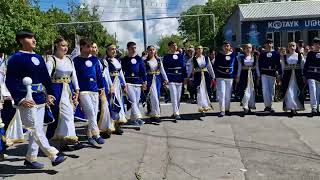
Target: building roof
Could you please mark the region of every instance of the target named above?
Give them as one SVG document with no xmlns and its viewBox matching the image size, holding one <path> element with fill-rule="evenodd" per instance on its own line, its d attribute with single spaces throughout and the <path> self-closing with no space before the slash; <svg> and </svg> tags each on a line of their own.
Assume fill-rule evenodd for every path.
<svg viewBox="0 0 320 180">
<path fill-rule="evenodd" d="M 305 1 L 294 1 L 276 2 L 260 3 L 240 4 L 239 6 L 240 16 L 240 20 L 243 21 L 266 20 L 285 19 L 289 18 L 301 18 L 320 17 L 320 0 L 307 0 Z"/>
</svg>

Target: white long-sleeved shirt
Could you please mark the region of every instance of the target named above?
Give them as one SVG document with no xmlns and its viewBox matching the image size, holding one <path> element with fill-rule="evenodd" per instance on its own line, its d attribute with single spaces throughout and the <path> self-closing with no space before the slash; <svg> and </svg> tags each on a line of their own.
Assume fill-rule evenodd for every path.
<svg viewBox="0 0 320 180">
<path fill-rule="evenodd" d="M 147 61 L 147 62 L 149 66 L 151 71 L 155 71 L 160 70 L 160 72 L 164 80 L 168 82 L 168 78 L 165 71 L 161 60 L 160 63 L 160 67 L 158 67 L 158 63 L 157 59 L 154 58 Z"/>
<path fill-rule="evenodd" d="M 61 59 L 55 56 L 54 57 L 56 61 L 56 64 L 52 56 L 50 56 L 46 64 L 48 71 L 50 76 L 55 76 L 52 78 L 59 78 L 66 77 L 70 77 L 72 82 L 73 86 L 76 90 L 79 89 L 78 81 L 75 68 L 72 62 L 69 58 L 65 56 Z M 54 71 L 54 74 L 51 73 Z"/>
<path fill-rule="evenodd" d="M 214 80 L 215 78 L 215 74 L 210 60 L 209 59 L 208 64 L 206 63 L 205 56 L 201 55 L 203 56 L 198 57 L 196 60 L 200 68 L 205 68 L 205 67 L 207 68 L 210 75 Z M 194 66 L 193 61 L 190 65 L 190 69 L 191 67 L 192 71 L 190 71 L 189 70 L 188 77 L 191 77 L 192 72 L 193 72 L 194 68 Z"/>
<path fill-rule="evenodd" d="M 244 60 L 244 64 L 247 66 L 253 66 L 254 64 L 254 57 L 252 56 L 246 56 Z M 238 66 L 237 77 L 240 77 L 242 69 L 242 64 L 240 56 L 239 55 L 237 59 L 238 63 Z M 259 68 L 258 61 L 256 61 L 256 68 L 255 66 L 257 76 L 260 77 L 260 73 Z"/>
<path fill-rule="evenodd" d="M 298 53 L 295 53 L 291 54 L 286 54 L 286 59 L 282 59 L 285 57 L 283 56 L 281 57 L 281 61 L 282 75 L 284 74 L 285 66 L 286 66 L 285 63 L 286 60 L 287 64 L 292 65 L 297 64 L 298 62 L 298 56 L 299 54 Z M 305 59 L 301 53 L 300 56 L 301 54 L 301 61 L 300 68 L 302 69 L 304 68 L 305 60 Z"/>
</svg>

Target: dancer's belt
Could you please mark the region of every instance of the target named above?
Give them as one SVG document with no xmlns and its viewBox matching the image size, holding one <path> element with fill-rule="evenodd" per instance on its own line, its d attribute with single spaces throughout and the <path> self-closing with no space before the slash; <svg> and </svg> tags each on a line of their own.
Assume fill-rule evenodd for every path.
<svg viewBox="0 0 320 180">
<path fill-rule="evenodd" d="M 242 70 L 247 70 L 255 68 L 254 66 L 244 66 L 243 65 Z"/>
<path fill-rule="evenodd" d="M 110 72 L 110 76 L 113 77 L 119 76 L 119 72 L 117 71 L 113 71 L 115 72 Z"/>
<path fill-rule="evenodd" d="M 308 68 L 308 72 L 315 73 L 320 73 L 320 67 L 311 66 Z"/>
<path fill-rule="evenodd" d="M 159 75 L 160 73 L 160 71 L 158 70 L 154 71 L 149 71 L 148 74 L 153 75 Z"/>
<path fill-rule="evenodd" d="M 296 64 L 290 64 L 292 65 L 287 65 L 285 66 L 285 70 L 294 70 L 301 69 L 300 65 Z"/>
<path fill-rule="evenodd" d="M 54 78 L 50 79 L 52 80 L 52 83 L 70 83 L 71 82 L 71 78 L 69 77 L 62 77 L 60 78 Z"/>
<path fill-rule="evenodd" d="M 194 72 L 207 72 L 209 70 L 206 68 L 195 68 Z"/>
<path fill-rule="evenodd" d="M 32 91 L 36 93 L 45 92 L 45 87 L 40 83 L 38 84 L 32 84 L 31 87 Z"/>
</svg>

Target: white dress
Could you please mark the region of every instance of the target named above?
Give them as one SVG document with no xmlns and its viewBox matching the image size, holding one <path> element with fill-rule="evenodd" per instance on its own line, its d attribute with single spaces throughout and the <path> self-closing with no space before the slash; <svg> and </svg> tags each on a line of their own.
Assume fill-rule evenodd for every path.
<svg viewBox="0 0 320 180">
<path fill-rule="evenodd" d="M 242 104 L 243 108 L 248 109 L 248 108 L 255 109 L 255 89 L 254 84 L 253 73 L 251 68 L 249 68 L 248 72 L 247 83 L 246 87 L 242 101 Z M 243 63 L 244 63 L 245 66 L 253 67 L 254 65 L 254 58 L 251 56 L 246 56 Z M 238 70 L 237 77 L 239 77 L 240 79 L 242 69 L 243 67 L 241 66 L 243 66 L 240 58 L 238 58 Z M 258 63 L 256 63 L 255 68 L 258 78 L 260 75 L 259 69 L 258 67 Z M 240 80 L 241 82 L 241 79 Z"/>
<path fill-rule="evenodd" d="M 150 71 L 153 72 L 159 72 L 157 73 L 150 74 L 150 72 L 147 72 L 149 77 L 151 74 L 152 78 L 151 82 L 150 82 L 148 77 L 148 87 L 150 83 L 151 83 L 149 90 L 148 97 L 150 101 L 150 108 L 149 117 L 156 117 L 156 118 L 160 117 L 160 105 L 159 96 L 160 92 L 157 91 L 161 88 L 158 86 L 161 86 L 161 82 L 159 74 L 161 73 L 162 76 L 164 80 L 168 82 L 168 79 L 162 64 L 160 61 L 160 68 L 158 62 L 156 59 L 151 59 L 147 61 L 147 66 L 149 66 Z"/>
<path fill-rule="evenodd" d="M 60 91 L 54 86 L 58 86 L 62 84 L 62 92 L 55 92 L 55 94 L 60 94 L 60 102 L 55 101 L 55 106 L 59 105 L 58 119 L 55 120 L 59 122 L 55 132 L 53 139 L 63 139 L 69 141 L 76 141 L 79 139 L 76 135 L 74 120 L 74 105 L 72 99 L 72 92 L 70 88 L 70 83 L 72 83 L 73 89 L 79 89 L 79 87 L 76 72 L 73 64 L 71 60 L 65 56 L 63 59 L 54 56 L 55 62 L 52 56 L 48 58 L 47 65 L 48 72 L 52 79 L 54 91 Z M 62 78 L 69 78 L 69 81 L 63 81 Z"/>
<path fill-rule="evenodd" d="M 197 97 L 198 111 L 201 112 L 206 112 L 212 109 L 214 109 L 213 108 L 210 101 L 207 90 L 205 75 L 204 71 L 207 71 L 214 80 L 215 76 L 212 66 L 210 59 L 207 64 L 205 58 L 205 56 L 202 55 L 196 59 L 196 61 L 199 67 L 200 70 L 201 68 L 201 80 L 200 85 L 201 86 L 197 87 Z M 194 64 L 192 63 L 191 62 L 191 66 L 194 71 Z M 191 75 L 189 71 L 188 77 L 192 76 Z"/>
<path fill-rule="evenodd" d="M 115 123 L 119 123 L 123 124 L 127 122 L 123 101 L 123 95 L 122 85 L 126 86 L 126 84 L 123 72 L 121 68 L 121 64 L 116 58 L 112 58 L 111 61 L 111 62 L 116 69 L 120 69 L 119 75 L 114 76 L 113 82 L 111 79 L 111 75 L 108 68 L 106 68 L 106 73 L 109 74 L 110 74 L 110 79 L 107 79 L 107 83 L 111 85 L 113 85 L 114 89 L 115 96 L 118 100 L 121 107 L 121 109 L 119 113 L 119 120 L 115 120 L 114 119 Z M 120 83 L 122 82 L 123 84 Z"/>
<path fill-rule="evenodd" d="M 291 77 L 287 91 L 285 95 L 286 110 L 303 110 L 303 104 L 300 103 L 298 95 L 299 93 L 299 89 L 298 84 L 296 78 L 295 70 L 293 68 L 292 70 Z M 286 60 L 289 65 L 293 65 L 298 63 L 298 53 L 296 53 L 289 55 L 288 53 L 286 56 Z M 304 63 L 304 57 L 301 62 L 300 68 L 303 69 Z M 282 68 L 283 73 L 285 68 L 285 63 L 284 64 L 283 60 L 281 64 Z"/>
</svg>

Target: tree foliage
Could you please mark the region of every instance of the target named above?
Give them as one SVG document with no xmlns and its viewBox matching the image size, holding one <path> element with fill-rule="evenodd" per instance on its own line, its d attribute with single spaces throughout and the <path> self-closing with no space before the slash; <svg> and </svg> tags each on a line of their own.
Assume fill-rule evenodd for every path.
<svg viewBox="0 0 320 180">
<path fill-rule="evenodd" d="M 255 2 L 268 2 L 272 0 L 209 0 L 205 5 L 197 5 L 193 6 L 186 11 L 182 13 L 182 15 L 207 14 L 215 14 L 215 32 L 213 26 L 213 21 L 211 16 L 200 16 L 200 28 L 201 32 L 200 33 L 201 37 L 200 42 L 201 45 L 209 47 L 213 47 L 221 44 L 223 40 L 223 28 L 226 23 L 228 18 L 238 6 L 238 4 L 243 4 Z M 182 17 L 179 21 L 179 30 L 183 38 L 187 39 L 187 41 L 194 44 L 198 42 L 198 32 L 197 17 Z M 281 1 L 279 0 L 274 0 L 272 1 Z M 215 41 L 218 44 L 214 44 Z"/>
<path fill-rule="evenodd" d="M 0 20 L 1 18 L 0 27 L 0 51 L 9 54 L 18 49 L 15 39 L 15 33 L 23 29 L 29 29 L 35 32 L 37 41 L 37 47 L 36 51 L 43 53 L 49 49 L 50 50 L 53 41 L 59 36 L 66 38 L 71 46 L 70 50 L 74 47 L 75 35 L 79 35 L 82 37 L 87 37 L 98 44 L 99 47 L 104 46 L 108 43 L 115 42 L 114 38 L 110 36 L 101 23 L 97 23 L 78 25 L 54 25 L 57 23 L 80 21 L 99 21 L 100 17 L 96 8 L 90 9 L 87 7 L 81 7 L 75 3 L 70 6 L 70 12 L 64 12 L 63 10 L 56 8 L 52 8 L 47 11 L 41 11 L 36 1 L 20 0 L 0 0 Z"/>
<path fill-rule="evenodd" d="M 179 35 L 171 34 L 173 35 L 169 35 L 163 36 L 161 37 L 157 44 L 159 46 L 158 55 L 161 56 L 166 55 L 164 54 L 168 53 L 169 49 L 168 44 L 170 41 L 175 41 L 173 42 L 177 43 L 178 47 L 182 47 L 183 45 L 183 38 Z"/>
</svg>

